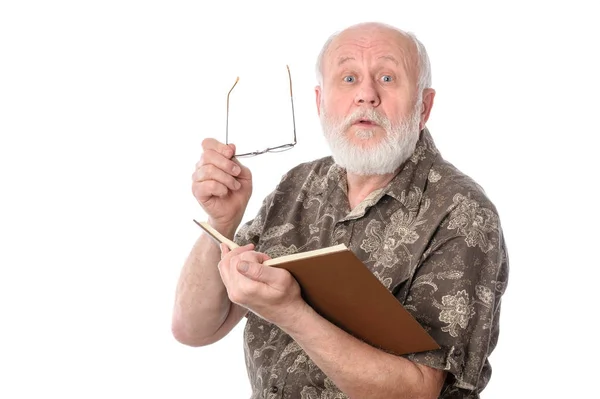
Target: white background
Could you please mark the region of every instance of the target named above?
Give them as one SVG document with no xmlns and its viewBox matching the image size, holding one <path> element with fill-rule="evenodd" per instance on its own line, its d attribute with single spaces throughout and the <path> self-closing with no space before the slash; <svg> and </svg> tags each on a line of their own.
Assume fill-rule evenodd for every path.
<svg viewBox="0 0 600 399">
<path fill-rule="evenodd" d="M 483 186 L 500 212 L 510 254 L 510 280 L 503 304 L 500 341 L 491 358 L 494 373 L 483 398 L 597 397 L 597 334 L 598 223 L 596 197 L 591 194 L 598 181 L 596 142 L 599 77 L 597 16 L 589 2 L 461 2 L 351 1 L 307 3 L 219 1 L 209 6 L 197 1 L 15 1 L 0 2 L 0 398 L 247 398 L 249 389 L 242 353 L 241 323 L 227 338 L 209 347 L 189 348 L 177 343 L 170 334 L 171 309 L 178 272 L 199 232 L 191 218 L 205 218 L 190 191 L 190 179 L 204 137 L 224 138 L 226 93 L 238 75 L 241 79 L 232 97 L 232 140 L 249 150 L 290 141 L 291 123 L 286 95 L 285 64 L 291 65 L 299 145 L 294 150 L 247 161 L 255 176 L 255 191 L 245 220 L 253 216 L 261 201 L 290 166 L 329 153 L 318 125 L 314 96 L 314 61 L 328 35 L 350 24 L 370 20 L 391 23 L 416 33 L 429 50 L 437 93 L 429 127 L 442 154 Z"/>
</svg>

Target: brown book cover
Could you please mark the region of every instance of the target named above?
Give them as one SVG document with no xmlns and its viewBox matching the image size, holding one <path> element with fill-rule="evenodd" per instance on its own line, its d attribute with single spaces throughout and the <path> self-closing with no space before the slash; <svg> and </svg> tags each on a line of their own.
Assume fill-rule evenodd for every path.
<svg viewBox="0 0 600 399">
<path fill-rule="evenodd" d="M 299 283 L 304 300 L 326 319 L 357 338 L 373 346 L 393 354 L 400 355 L 437 349 L 440 347 L 397 299 L 343 243 L 335 246 L 283 256 L 266 261 L 264 265 L 283 268 L 289 271 Z M 206 223 L 194 221 L 218 242 L 225 242 L 231 249 L 238 246 L 223 236 Z"/>
</svg>

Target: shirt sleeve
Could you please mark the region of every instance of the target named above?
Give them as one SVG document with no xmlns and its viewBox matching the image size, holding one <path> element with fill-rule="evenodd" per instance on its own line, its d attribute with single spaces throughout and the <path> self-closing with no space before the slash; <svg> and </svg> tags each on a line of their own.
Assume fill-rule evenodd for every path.
<svg viewBox="0 0 600 399">
<path fill-rule="evenodd" d="M 472 200 L 464 207 L 459 206 L 453 210 L 441 224 L 429 248 L 423 255 L 421 263 L 416 271 L 406 297 L 405 306 L 436 341 L 442 349 L 406 355 L 413 362 L 448 371 L 448 376 L 440 398 L 477 398 L 491 376 L 491 368 L 488 357 L 496 345 L 499 329 L 500 302 L 506 286 L 508 274 L 508 258 L 498 218 L 494 211 L 480 206 Z"/>
</svg>

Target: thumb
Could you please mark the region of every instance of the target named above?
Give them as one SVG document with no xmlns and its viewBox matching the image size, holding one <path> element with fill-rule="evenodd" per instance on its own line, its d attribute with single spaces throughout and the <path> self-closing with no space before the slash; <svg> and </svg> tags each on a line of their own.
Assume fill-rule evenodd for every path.
<svg viewBox="0 0 600 399">
<path fill-rule="evenodd" d="M 255 262 L 241 261 L 237 266 L 237 270 L 246 277 L 255 281 L 260 282 L 267 284 L 273 283 L 280 279 L 277 277 L 281 270 Z"/>
</svg>

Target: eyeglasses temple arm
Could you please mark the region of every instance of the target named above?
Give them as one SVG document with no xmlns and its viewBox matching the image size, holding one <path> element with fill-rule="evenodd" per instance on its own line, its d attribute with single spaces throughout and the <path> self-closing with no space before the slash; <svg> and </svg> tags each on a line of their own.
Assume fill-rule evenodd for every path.
<svg viewBox="0 0 600 399">
<path fill-rule="evenodd" d="M 229 98 L 232 91 L 237 84 L 239 80 L 239 77 L 236 77 L 236 81 L 235 82 L 229 91 L 227 95 L 227 104 L 226 123 L 226 137 L 225 144 L 228 144 L 228 127 L 229 107 Z"/>
<path fill-rule="evenodd" d="M 289 79 L 290 94 L 292 110 L 293 126 L 294 142 L 293 140 L 294 145 L 297 143 L 296 136 L 295 113 L 294 108 L 292 82 L 290 69 L 288 65 L 286 65 L 287 70 Z"/>
</svg>

